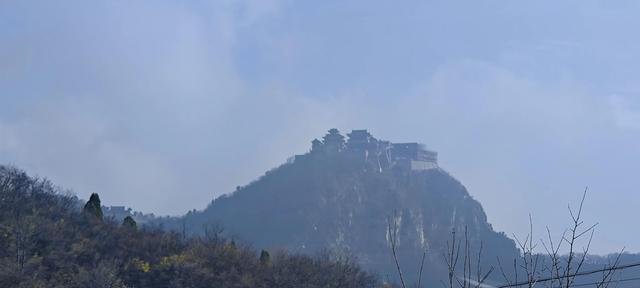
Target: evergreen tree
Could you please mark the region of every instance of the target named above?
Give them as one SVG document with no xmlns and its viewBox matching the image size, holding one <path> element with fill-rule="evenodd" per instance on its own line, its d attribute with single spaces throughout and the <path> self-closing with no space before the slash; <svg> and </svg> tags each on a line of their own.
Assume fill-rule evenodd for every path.
<svg viewBox="0 0 640 288">
<path fill-rule="evenodd" d="M 122 226 L 128 228 L 135 229 L 133 230 L 137 229 L 137 224 L 135 220 L 130 216 L 126 216 L 123 221 Z"/>
<path fill-rule="evenodd" d="M 92 195 L 82 211 L 77 211 L 77 198 L 63 195 L 48 181 L 29 177 L 23 172 L 0 165 L 0 287 L 110 287 L 114 288 L 137 287 L 238 287 L 335 287 L 372 288 L 376 283 L 374 278 L 354 264 L 326 261 L 309 256 L 282 253 L 267 265 L 260 265 L 268 259 L 266 252 L 261 253 L 244 245 L 237 245 L 218 234 L 213 237 L 184 240 L 179 233 L 167 232 L 157 229 L 139 229 L 134 233 L 128 228 L 136 224 L 130 216 L 120 226 L 111 221 L 94 220 L 102 216 L 98 194 Z"/>
<path fill-rule="evenodd" d="M 85 205 L 83 210 L 86 214 L 94 216 L 97 219 L 102 220 L 103 218 L 103 213 L 101 207 L 101 202 L 98 194 L 96 193 L 92 193 L 89 200 Z"/>
<path fill-rule="evenodd" d="M 260 259 L 260 263 L 264 265 L 269 264 L 270 260 L 270 254 L 265 250 L 261 250 L 260 256 L 259 261 Z"/>
</svg>

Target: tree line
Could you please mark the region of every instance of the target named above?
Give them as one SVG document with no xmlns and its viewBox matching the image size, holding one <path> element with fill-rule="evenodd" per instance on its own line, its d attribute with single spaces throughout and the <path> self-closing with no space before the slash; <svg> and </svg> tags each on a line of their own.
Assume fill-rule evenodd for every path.
<svg viewBox="0 0 640 288">
<path fill-rule="evenodd" d="M 364 271 L 352 259 L 334 259 L 326 253 L 313 256 L 293 254 L 282 251 L 259 251 L 222 236 L 220 229 L 209 229 L 203 236 L 186 238 L 180 233 L 164 231 L 158 228 L 140 227 L 129 217 L 120 224 L 102 215 L 99 195 L 93 194 L 85 204 L 45 179 L 30 177 L 24 172 L 12 167 L 0 166 L 0 287 L 242 287 L 377 287 L 379 283 L 374 276 Z"/>
</svg>

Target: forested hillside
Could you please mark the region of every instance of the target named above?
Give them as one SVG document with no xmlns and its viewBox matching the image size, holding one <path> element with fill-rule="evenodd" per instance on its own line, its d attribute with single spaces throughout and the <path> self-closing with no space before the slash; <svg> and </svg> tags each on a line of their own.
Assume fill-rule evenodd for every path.
<svg viewBox="0 0 640 288">
<path fill-rule="evenodd" d="M 64 194 L 47 180 L 30 177 L 22 171 L 10 167 L 0 166 L 0 287 L 219 287 L 374 287 L 377 283 L 374 278 L 348 259 L 334 259 L 325 254 L 317 254 L 313 257 L 287 253 L 283 251 L 259 251 L 224 238 L 216 231 L 209 231 L 198 237 L 186 238 L 181 234 L 140 227 L 129 217 L 122 223 L 116 223 L 103 216 L 98 195 L 94 194 L 83 207 L 75 197 Z"/>
</svg>

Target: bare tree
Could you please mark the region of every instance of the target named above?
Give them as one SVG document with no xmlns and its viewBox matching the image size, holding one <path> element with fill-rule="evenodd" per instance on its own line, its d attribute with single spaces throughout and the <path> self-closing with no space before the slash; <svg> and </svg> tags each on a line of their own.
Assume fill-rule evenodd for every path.
<svg viewBox="0 0 640 288">
<path fill-rule="evenodd" d="M 621 257 L 625 250 L 625 248 L 623 248 L 617 255 L 613 262 L 609 262 L 605 267 L 606 268 L 602 273 L 601 279 L 596 283 L 596 288 L 608 288 L 613 279 L 613 277 L 619 266 Z"/>
<path fill-rule="evenodd" d="M 448 287 L 453 288 L 454 280 L 455 279 L 456 267 L 458 262 L 460 251 L 460 241 L 456 242 L 456 233 L 454 229 L 451 234 L 451 242 L 447 241 L 447 254 L 443 255 L 447 266 L 448 276 Z"/>
<path fill-rule="evenodd" d="M 402 270 L 400 266 L 398 255 L 398 233 L 400 232 L 400 228 L 398 226 L 397 215 L 397 211 L 394 210 L 393 217 L 389 217 L 387 221 L 387 230 L 389 243 L 396 267 L 398 275 L 400 279 L 402 287 L 406 288 L 406 284 Z M 421 259 L 420 266 L 418 270 L 418 274 L 417 283 L 413 283 L 418 287 L 421 287 L 422 283 L 422 276 L 424 269 L 424 265 L 427 255 L 427 251 L 423 249 Z"/>
<path fill-rule="evenodd" d="M 417 286 L 418 288 L 421 287 L 422 274 L 423 272 L 424 264 L 426 256 L 426 250 L 424 251 L 423 252 L 420 267 L 418 275 L 418 281 Z"/>
<path fill-rule="evenodd" d="M 457 266 L 460 255 L 460 250 L 463 245 L 460 240 L 456 240 L 456 234 L 454 229 L 451 234 L 451 242 L 447 241 L 447 250 L 444 257 L 448 272 L 448 287 L 451 288 L 456 284 L 461 288 L 480 288 L 493 271 L 494 267 L 490 267 L 487 272 L 483 271 L 481 262 L 483 250 L 483 243 L 481 240 L 474 268 L 472 265 L 473 262 L 471 244 L 469 240 L 467 227 L 465 227 L 464 238 L 463 263 L 463 267 L 462 276 L 457 275 Z M 471 269 L 475 268 L 475 272 Z"/>
<path fill-rule="evenodd" d="M 476 276 L 474 288 L 480 288 L 495 269 L 492 265 L 487 272 L 483 272 L 482 266 L 481 264 L 483 248 L 483 243 L 481 240 L 480 244 L 480 248 L 479 248 L 477 261 L 476 268 Z"/>
<path fill-rule="evenodd" d="M 576 278 L 569 275 L 578 273 L 581 269 L 588 254 L 595 230 L 594 229 L 597 223 L 584 230 L 580 230 L 584 223 L 582 219 L 581 220 L 583 206 L 586 196 L 587 188 L 585 188 L 577 214 L 574 213 L 569 204 L 568 209 L 571 215 L 573 222 L 572 227 L 568 229 L 572 237 L 568 238 L 563 236 L 563 240 L 569 245 L 569 251 L 568 253 L 564 271 L 566 277 L 564 277 L 564 286 L 559 286 L 562 288 L 569 288 L 573 283 Z M 576 254 L 576 248 L 577 242 L 583 235 L 589 235 L 588 242 L 581 254 Z M 575 261 L 577 264 L 574 271 L 573 266 Z"/>
<path fill-rule="evenodd" d="M 583 272 L 584 265 L 589 253 L 590 247 L 597 223 L 586 227 L 583 218 L 583 209 L 588 189 L 585 188 L 577 210 L 575 211 L 568 205 L 571 222 L 569 228 L 565 229 L 557 241 L 554 241 L 551 231 L 547 226 L 547 241 L 539 240 L 546 253 L 546 260 L 540 269 L 540 254 L 535 251 L 537 245 L 533 243 L 533 230 L 532 220 L 530 215 L 530 231 L 523 242 L 514 236 L 522 254 L 519 259 L 520 265 L 516 265 L 519 260 L 514 260 L 515 281 L 509 280 L 500 263 L 500 269 L 507 284 L 500 286 L 500 288 L 526 286 L 530 288 L 543 281 L 547 287 L 560 288 L 568 288 L 574 286 L 576 277 L 590 274 L 594 272 Z M 622 251 L 611 264 L 606 265 L 604 269 L 598 270 L 603 272 L 601 280 L 593 284 L 598 288 L 606 288 L 611 282 L 613 275 L 618 268 Z M 527 279 L 523 282 L 519 282 L 517 276 L 518 269 L 524 271 Z M 567 250 L 566 254 L 561 254 L 563 249 Z M 580 252 L 580 243 L 584 243 Z M 549 276 L 543 277 L 542 272 Z"/>
<path fill-rule="evenodd" d="M 522 262 L 520 266 L 524 271 L 526 278 L 526 284 L 528 288 L 531 288 L 536 285 L 537 279 L 540 276 L 538 271 L 539 267 L 540 254 L 536 253 L 535 250 L 538 244 L 534 244 L 533 235 L 533 223 L 531 215 L 529 215 L 529 227 L 530 225 L 529 233 L 522 242 L 517 236 L 513 235 L 519 248 L 522 252 L 521 260 Z"/>
<path fill-rule="evenodd" d="M 392 218 L 388 219 L 388 226 L 387 224 L 388 232 L 388 238 L 390 243 L 391 249 L 396 266 L 399 277 L 403 288 L 406 288 L 406 286 L 402 272 L 399 262 L 397 252 L 397 245 L 398 245 L 397 241 L 399 229 L 397 221 L 397 214 L 395 210 Z"/>
</svg>

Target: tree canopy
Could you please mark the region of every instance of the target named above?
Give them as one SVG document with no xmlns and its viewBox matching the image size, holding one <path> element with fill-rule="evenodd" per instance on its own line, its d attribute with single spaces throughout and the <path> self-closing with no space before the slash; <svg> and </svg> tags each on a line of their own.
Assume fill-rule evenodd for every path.
<svg viewBox="0 0 640 288">
<path fill-rule="evenodd" d="M 237 244 L 217 234 L 200 237 L 184 238 L 180 234 L 147 227 L 131 228 L 138 226 L 132 218 L 127 219 L 120 225 L 107 217 L 101 221 L 95 221 L 95 217 L 102 219 L 99 195 L 93 194 L 82 209 L 78 199 L 72 196 L 64 195 L 47 180 L 30 177 L 18 169 L 0 165 L 0 287 L 204 287 L 372 287 L 377 285 L 376 279 L 349 261 L 337 260 L 324 256 L 313 257 L 276 251 L 270 255 L 265 251 L 259 253 L 249 246 Z"/>
</svg>

